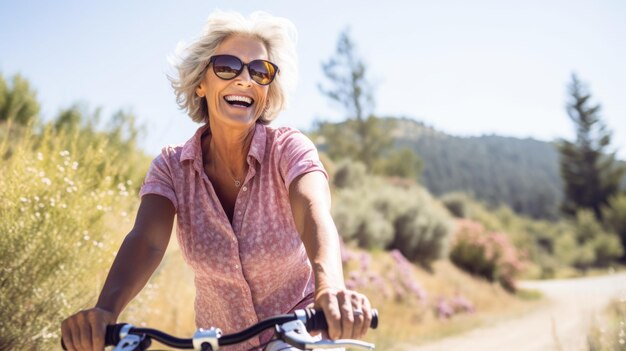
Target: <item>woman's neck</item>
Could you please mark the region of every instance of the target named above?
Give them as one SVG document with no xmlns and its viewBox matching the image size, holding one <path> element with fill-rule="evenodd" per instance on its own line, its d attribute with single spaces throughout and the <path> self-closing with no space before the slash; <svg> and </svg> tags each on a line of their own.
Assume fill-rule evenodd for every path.
<svg viewBox="0 0 626 351">
<path fill-rule="evenodd" d="M 247 170 L 247 164 L 246 160 L 252 141 L 255 129 L 255 123 L 244 128 L 233 128 L 233 126 L 226 126 L 215 123 L 210 126 L 211 135 L 207 142 L 203 142 L 203 155 L 205 155 L 205 164 L 209 164 L 215 168 L 228 172 L 235 179 L 241 180 L 245 177 Z"/>
</svg>

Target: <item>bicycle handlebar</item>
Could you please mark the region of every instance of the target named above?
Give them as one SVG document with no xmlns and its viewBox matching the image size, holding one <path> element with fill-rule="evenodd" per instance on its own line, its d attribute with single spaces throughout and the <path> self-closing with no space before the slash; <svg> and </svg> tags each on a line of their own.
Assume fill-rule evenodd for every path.
<svg viewBox="0 0 626 351">
<path fill-rule="evenodd" d="M 303 310 L 297 310 L 293 313 L 280 315 L 265 319 L 241 331 L 231 334 L 223 335 L 217 339 L 218 345 L 221 346 L 236 344 L 253 337 L 265 330 L 291 321 L 301 320 L 308 332 L 315 331 L 326 331 L 328 328 L 325 316 L 323 311 L 311 309 L 305 309 Z M 123 334 L 143 335 L 148 338 L 146 348 L 149 344 L 151 339 L 157 340 L 161 343 L 171 347 L 182 349 L 194 349 L 193 338 L 188 339 L 178 338 L 158 330 L 147 328 L 139 328 L 133 327 L 125 323 L 121 323 L 107 326 L 105 337 L 105 346 L 110 346 L 117 345 L 124 336 Z M 372 308 L 372 317 L 370 328 L 376 329 L 378 325 L 378 311 Z M 62 347 L 66 350 L 63 340 Z M 122 332 L 123 329 L 127 329 L 126 331 Z"/>
</svg>

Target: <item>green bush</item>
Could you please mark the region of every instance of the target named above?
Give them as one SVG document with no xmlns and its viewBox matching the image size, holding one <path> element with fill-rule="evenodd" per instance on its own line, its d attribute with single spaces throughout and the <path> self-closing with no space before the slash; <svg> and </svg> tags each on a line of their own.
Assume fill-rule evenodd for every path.
<svg viewBox="0 0 626 351">
<path fill-rule="evenodd" d="M 603 216 L 606 227 L 618 235 L 620 239 L 622 248 L 626 248 L 626 194 L 623 193 L 610 199 L 608 206 L 603 209 Z M 622 255 L 622 259 L 624 259 L 624 255 Z"/>
<path fill-rule="evenodd" d="M 407 258 L 428 268 L 431 262 L 440 258 L 446 257 L 449 241 L 452 231 L 452 219 L 442 205 L 435 201 L 425 189 L 417 187 L 413 187 L 410 192 L 406 192 L 407 202 L 402 211 L 393 220 L 395 232 L 394 239 L 390 247 L 399 250 Z"/>
<path fill-rule="evenodd" d="M 333 199 L 333 217 L 342 238 L 347 242 L 352 241 L 365 248 L 398 249 L 409 259 L 427 266 L 434 260 L 444 256 L 451 229 L 451 219 L 444 208 L 422 187 L 415 185 L 395 185 L 381 178 L 367 174 L 364 167 L 358 163 L 345 162 L 337 168 L 334 180 L 336 189 Z"/>
<path fill-rule="evenodd" d="M 449 193 L 442 196 L 441 200 L 444 205 L 453 216 L 457 218 L 468 218 L 469 214 L 470 203 L 471 199 L 465 193 L 456 192 L 452 193 Z"/>
<path fill-rule="evenodd" d="M 560 261 L 579 269 L 585 270 L 592 267 L 605 267 L 612 263 L 623 254 L 623 249 L 618 237 L 614 233 L 606 231 L 596 219 L 595 216 L 591 210 L 579 210 L 569 232 L 562 235 L 556 240 L 555 247 L 555 254 Z"/>
<path fill-rule="evenodd" d="M 118 243 L 110 238 L 112 233 L 119 235 L 119 226 L 130 222 L 129 215 L 137 205 L 135 197 L 138 180 L 129 180 L 132 167 L 147 169 L 148 164 L 130 166 L 121 159 L 140 159 L 146 156 L 135 149 L 124 149 L 114 144 L 115 138 L 106 133 L 82 133 L 58 129 L 49 124 L 40 132 L 35 132 L 34 128 L 23 130 L 17 134 L 6 130 L 0 133 L 0 175 L 0 271 L 0 349 L 15 349 L 58 348 L 59 326 L 62 319 L 93 301 L 97 293 L 94 275 L 101 274 L 102 268 L 109 266 Z"/>
<path fill-rule="evenodd" d="M 333 179 L 333 183 L 336 187 L 341 188 L 362 188 L 365 184 L 367 176 L 367 172 L 366 167 L 363 163 L 359 162 L 354 162 L 347 160 L 343 160 L 337 167 Z"/>
</svg>

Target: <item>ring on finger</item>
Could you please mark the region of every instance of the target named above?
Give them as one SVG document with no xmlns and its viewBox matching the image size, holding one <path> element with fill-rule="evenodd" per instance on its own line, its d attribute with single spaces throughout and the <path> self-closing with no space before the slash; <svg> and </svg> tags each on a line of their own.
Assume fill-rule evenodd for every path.
<svg viewBox="0 0 626 351">
<path fill-rule="evenodd" d="M 360 309 L 354 309 L 352 313 L 353 313 L 354 316 L 359 316 L 363 315 L 363 311 Z"/>
</svg>

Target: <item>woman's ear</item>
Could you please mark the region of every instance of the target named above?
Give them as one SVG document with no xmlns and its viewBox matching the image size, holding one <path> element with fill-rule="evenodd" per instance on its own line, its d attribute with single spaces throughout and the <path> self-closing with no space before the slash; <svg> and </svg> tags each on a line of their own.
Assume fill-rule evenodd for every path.
<svg viewBox="0 0 626 351">
<path fill-rule="evenodd" d="M 206 96 L 205 95 L 204 89 L 201 85 L 197 87 L 195 91 L 197 95 L 197 96 L 202 97 Z"/>
</svg>

